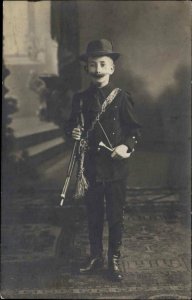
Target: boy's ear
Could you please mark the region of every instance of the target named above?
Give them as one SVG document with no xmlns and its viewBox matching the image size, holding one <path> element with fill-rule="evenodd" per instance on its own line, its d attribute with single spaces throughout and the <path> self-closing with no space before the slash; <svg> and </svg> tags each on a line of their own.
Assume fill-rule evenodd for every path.
<svg viewBox="0 0 192 300">
<path fill-rule="evenodd" d="M 112 75 L 114 73 L 115 69 L 115 64 L 112 64 L 110 69 L 111 69 L 110 75 L 111 74 Z"/>
</svg>

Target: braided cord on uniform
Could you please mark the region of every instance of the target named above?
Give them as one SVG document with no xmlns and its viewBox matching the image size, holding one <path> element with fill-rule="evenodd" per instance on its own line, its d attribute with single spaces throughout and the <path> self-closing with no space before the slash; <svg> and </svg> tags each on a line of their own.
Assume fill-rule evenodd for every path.
<svg viewBox="0 0 192 300">
<path fill-rule="evenodd" d="M 102 130 L 104 134 L 107 139 L 108 143 L 109 143 L 110 147 L 112 147 L 110 142 L 103 127 L 99 121 L 100 121 L 100 119 L 101 115 L 105 112 L 107 107 L 108 107 L 109 103 L 110 105 L 120 90 L 119 88 L 115 88 L 108 96 L 105 100 L 102 105 L 101 111 L 98 113 L 96 117 L 92 123 L 92 125 L 87 131 L 87 138 L 88 138 L 89 133 L 94 129 L 97 122 L 99 123 Z"/>
</svg>

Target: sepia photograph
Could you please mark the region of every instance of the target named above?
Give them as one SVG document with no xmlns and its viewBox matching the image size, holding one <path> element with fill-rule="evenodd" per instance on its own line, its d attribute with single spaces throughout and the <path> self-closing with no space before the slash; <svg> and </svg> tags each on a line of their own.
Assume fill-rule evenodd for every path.
<svg viewBox="0 0 192 300">
<path fill-rule="evenodd" d="M 3 0 L 2 73 L 2 123 L 1 180 L 1 299 L 166 299 L 191 299 L 191 1 L 77 0 L 14 0 Z"/>
</svg>

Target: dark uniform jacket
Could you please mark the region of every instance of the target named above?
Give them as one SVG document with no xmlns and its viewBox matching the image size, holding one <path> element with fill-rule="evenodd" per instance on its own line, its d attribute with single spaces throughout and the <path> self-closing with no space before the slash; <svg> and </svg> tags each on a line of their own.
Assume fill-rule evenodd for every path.
<svg viewBox="0 0 192 300">
<path fill-rule="evenodd" d="M 112 102 L 101 116 L 100 121 L 107 135 L 109 140 L 113 147 L 123 144 L 128 146 L 128 152 L 132 152 L 140 135 L 140 128 L 141 126 L 136 119 L 133 109 L 133 103 L 130 93 L 120 90 L 119 92 Z M 123 179 L 128 175 L 128 164 L 130 158 L 118 160 L 111 158 L 111 152 L 101 147 L 99 148 L 99 142 L 104 142 L 109 147 L 110 147 L 106 138 L 101 128 L 97 122 L 93 131 L 89 132 L 88 141 L 89 148 L 86 154 L 85 165 L 85 173 L 89 181 L 111 181 Z M 72 105 L 72 111 L 67 128 L 67 134 L 71 135 L 73 128 L 77 127 L 79 113 L 82 111 L 84 118 L 84 135 L 91 126 L 93 121 L 97 115 L 101 110 L 102 103 L 115 87 L 111 83 L 102 88 L 98 88 L 94 85 L 90 85 L 88 89 L 82 92 L 75 94 Z M 80 102 L 82 103 L 82 107 L 80 107 Z"/>
</svg>

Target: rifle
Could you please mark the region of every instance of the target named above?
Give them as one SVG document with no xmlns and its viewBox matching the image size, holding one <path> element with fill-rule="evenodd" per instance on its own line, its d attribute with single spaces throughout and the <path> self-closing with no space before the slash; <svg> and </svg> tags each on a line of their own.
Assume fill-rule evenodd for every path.
<svg viewBox="0 0 192 300">
<path fill-rule="evenodd" d="M 73 171 L 76 162 L 78 161 L 79 164 L 78 168 L 77 177 L 77 181 L 75 194 L 75 198 L 77 199 L 83 197 L 86 189 L 88 188 L 88 184 L 86 179 L 84 175 L 84 162 L 85 152 L 87 147 L 87 143 L 85 139 L 81 137 L 80 141 L 75 141 L 71 155 L 68 167 L 67 174 L 62 191 L 61 196 L 62 200 L 61 198 L 60 206 L 62 206 L 64 202 L 68 188 Z M 80 123 L 79 128 L 83 128 L 84 126 L 84 120 L 83 115 L 84 114 L 80 113 Z"/>
<path fill-rule="evenodd" d="M 70 181 L 72 175 L 76 160 L 77 156 L 77 149 L 79 145 L 79 141 L 75 141 L 71 155 L 68 167 L 67 174 L 62 191 L 61 196 L 62 200 L 61 198 L 60 206 L 62 206 L 64 202 L 66 195 L 67 191 Z"/>
</svg>

